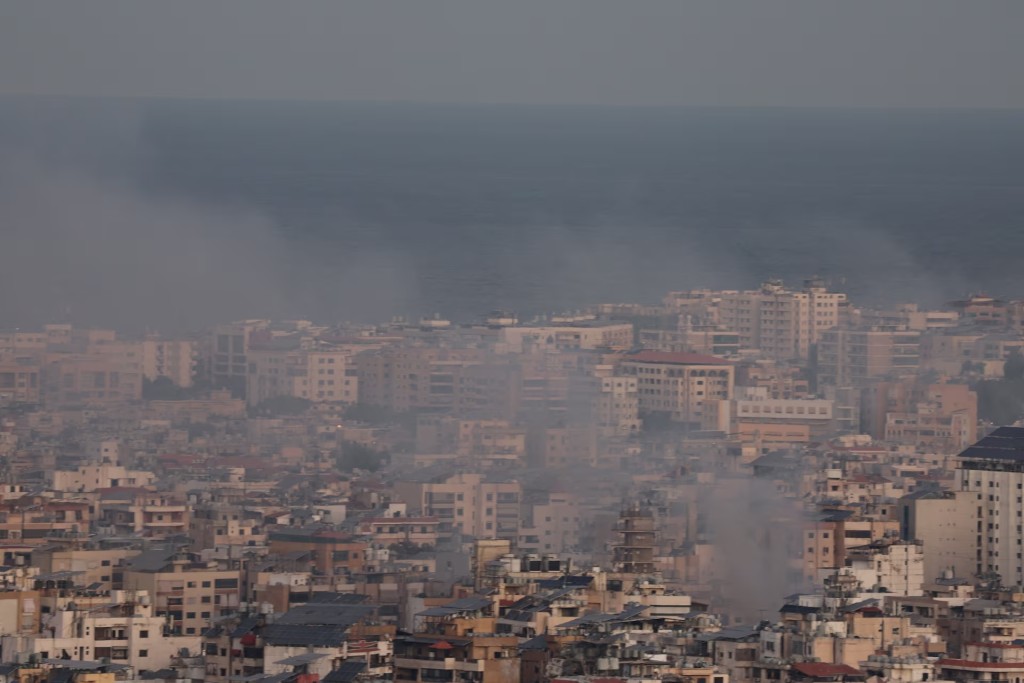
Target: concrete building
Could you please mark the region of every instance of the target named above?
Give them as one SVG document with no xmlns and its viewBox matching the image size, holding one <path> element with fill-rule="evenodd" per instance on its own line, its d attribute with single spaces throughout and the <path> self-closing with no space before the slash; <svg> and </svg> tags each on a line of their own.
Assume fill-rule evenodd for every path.
<svg viewBox="0 0 1024 683">
<path fill-rule="evenodd" d="M 409 505 L 409 513 L 436 517 L 439 521 L 438 533 L 449 535 L 453 532 L 484 539 L 492 538 L 507 539 L 515 544 L 519 537 L 522 488 L 519 482 L 512 480 L 488 479 L 477 473 L 428 472 L 416 473 L 395 483 L 394 489 L 398 497 Z"/>
<path fill-rule="evenodd" d="M 771 398 L 764 387 L 739 387 L 735 399 L 719 402 L 719 429 L 735 435 L 744 443 L 757 442 L 766 445 L 788 443 L 805 443 L 824 439 L 834 431 L 833 404 L 832 400 L 809 398 L 792 399 L 784 398 Z"/>
<path fill-rule="evenodd" d="M 42 399 L 48 407 L 58 407 L 104 405 L 142 400 L 142 373 L 141 344 L 113 343 L 102 348 L 102 352 L 49 355 L 42 369 Z"/>
<path fill-rule="evenodd" d="M 249 373 L 247 377 L 246 400 L 252 407 L 271 398 L 285 396 L 304 399 L 317 403 L 354 404 L 359 398 L 358 373 L 352 362 L 352 351 L 346 348 L 331 348 L 325 345 L 317 345 L 311 349 L 260 347 L 250 349 L 248 356 L 249 362 Z"/>
<path fill-rule="evenodd" d="M 142 367 L 144 377 L 148 380 L 153 381 L 161 377 L 165 377 L 180 387 L 188 387 L 192 386 L 197 365 L 199 353 L 198 345 L 194 342 L 189 340 L 171 340 L 147 339 L 141 343 Z"/>
<path fill-rule="evenodd" d="M 220 569 L 216 565 L 199 562 L 193 558 L 177 555 L 171 551 L 158 549 L 144 552 L 126 561 L 123 576 L 124 590 L 137 592 L 144 591 L 151 597 L 154 614 L 164 622 L 172 635 L 198 636 L 216 620 L 238 610 L 240 572 L 236 569 Z"/>
<path fill-rule="evenodd" d="M 154 612 L 150 594 L 143 590 L 135 591 L 114 591 L 104 598 L 103 604 L 91 607 L 73 601 L 44 617 L 44 633 L 18 636 L 6 636 L 0 639 L 0 648 L 4 653 L 15 652 L 26 659 L 33 654 L 42 659 L 101 660 L 128 666 L 137 671 L 159 669 L 167 666 L 172 658 L 182 649 L 198 654 L 200 641 L 199 637 L 174 635 L 167 631 L 165 619 Z"/>
<path fill-rule="evenodd" d="M 576 495 L 565 492 L 551 492 L 545 502 L 532 504 L 529 520 L 520 531 L 519 549 L 524 552 L 539 554 L 555 553 L 560 554 L 569 552 L 577 547 L 581 528 L 581 512 Z"/>
<path fill-rule="evenodd" d="M 548 348 L 554 350 L 575 350 L 588 349 L 629 350 L 633 345 L 633 336 L 634 332 L 632 324 L 598 320 L 575 320 L 559 324 L 555 322 L 549 325 L 506 327 L 502 328 L 499 336 L 500 344 L 510 352 L 521 353 L 531 348 Z"/>
<path fill-rule="evenodd" d="M 946 383 L 921 385 L 911 378 L 900 381 L 880 381 L 861 389 L 861 431 L 877 439 L 905 445 L 928 449 L 943 453 L 955 453 L 965 448 L 976 440 L 977 428 L 977 395 L 968 385 Z"/>
<path fill-rule="evenodd" d="M 844 316 L 848 298 L 842 293 L 829 292 L 821 280 L 811 279 L 806 282 L 803 289 L 799 291 L 785 289 L 780 281 L 769 281 L 756 291 L 724 291 L 719 293 L 718 322 L 738 334 L 741 346 L 760 350 L 768 357 L 783 360 L 808 358 L 811 348 L 825 331 L 837 327 Z"/>
<path fill-rule="evenodd" d="M 857 579 L 865 592 L 880 592 L 888 594 L 904 596 L 922 596 L 925 579 L 923 545 L 913 542 L 899 542 L 888 539 L 883 541 L 848 549 L 847 554 L 846 566 Z"/>
<path fill-rule="evenodd" d="M 910 541 L 921 541 L 923 549 L 924 573 L 926 580 L 931 581 L 943 575 L 946 570 L 951 569 L 956 577 L 965 578 L 971 577 L 977 572 L 976 551 L 976 496 L 964 491 L 921 490 L 902 497 L 898 504 L 901 538 Z"/>
<path fill-rule="evenodd" d="M 623 374 L 636 378 L 639 410 L 643 416 L 662 416 L 674 422 L 682 423 L 694 429 L 718 429 L 717 402 L 733 398 L 734 368 L 730 362 L 716 357 L 696 354 L 642 351 L 621 357 L 621 370 Z"/>
<path fill-rule="evenodd" d="M 918 372 L 920 351 L 920 332 L 912 330 L 854 329 L 833 328 L 822 332 L 817 348 L 817 377 L 819 386 L 845 387 L 850 386 L 860 387 L 872 380 L 913 376 Z"/>
<path fill-rule="evenodd" d="M 212 331 L 209 353 L 209 374 L 214 387 L 230 389 L 236 397 L 245 398 L 249 361 L 248 354 L 253 333 L 267 327 L 270 322 L 262 320 L 251 320 L 216 326 Z"/>
<path fill-rule="evenodd" d="M 23 354 L 8 354 L 0 353 L 0 405 L 13 404 L 38 404 L 41 399 L 41 366 L 38 356 Z"/>
<path fill-rule="evenodd" d="M 615 372 L 614 366 L 609 364 L 596 366 L 590 381 L 592 393 L 592 419 L 601 433 L 608 436 L 635 434 L 641 425 L 639 417 L 640 406 L 638 381 L 636 376 Z"/>
<path fill-rule="evenodd" d="M 1021 545 L 1024 508 L 1024 427 L 1001 427 L 959 454 L 958 489 L 975 498 L 977 534 L 974 546 L 975 573 L 997 573 L 1004 585 L 1024 585 L 1024 550 Z"/>
</svg>

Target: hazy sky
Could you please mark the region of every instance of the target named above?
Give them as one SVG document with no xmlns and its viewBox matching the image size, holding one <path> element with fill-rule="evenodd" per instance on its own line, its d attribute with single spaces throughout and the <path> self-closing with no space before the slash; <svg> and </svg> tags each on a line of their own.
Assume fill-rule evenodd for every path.
<svg viewBox="0 0 1024 683">
<path fill-rule="evenodd" d="M 1024 0 L 463 0 L 0 0 L 0 93 L 84 95 L 543 103 L 806 105 L 843 106 L 1023 106 Z"/>
</svg>

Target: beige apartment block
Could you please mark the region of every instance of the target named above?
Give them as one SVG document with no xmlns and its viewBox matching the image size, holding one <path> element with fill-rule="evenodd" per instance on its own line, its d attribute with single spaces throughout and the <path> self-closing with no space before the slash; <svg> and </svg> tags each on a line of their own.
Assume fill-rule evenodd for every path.
<svg viewBox="0 0 1024 683">
<path fill-rule="evenodd" d="M 719 401 L 731 399 L 733 394 L 734 368 L 730 362 L 716 357 L 696 354 L 644 351 L 622 356 L 621 371 L 625 374 L 636 378 L 640 414 L 662 415 L 674 422 L 684 423 L 695 429 L 718 429 L 717 405 Z"/>
<path fill-rule="evenodd" d="M 154 613 L 151 597 L 146 591 L 113 591 L 102 606 L 80 609 L 72 602 L 46 617 L 47 631 L 42 634 L 3 637 L 2 642 L 3 651 L 56 659 L 62 658 L 88 661 L 104 659 L 140 670 L 155 670 L 168 666 L 172 659 L 182 648 L 198 653 L 200 641 L 198 636 L 188 637 L 174 636 L 166 632 L 164 618 Z"/>
<path fill-rule="evenodd" d="M 249 373 L 247 379 L 246 399 L 249 405 L 256 405 L 268 399 L 285 396 L 304 399 L 319 403 L 332 403 L 351 404 L 357 402 L 359 388 L 358 373 L 352 362 L 352 352 L 347 349 L 318 348 L 314 350 L 301 348 L 289 349 L 255 348 L 249 351 Z"/>
<path fill-rule="evenodd" d="M 943 453 L 954 453 L 964 449 L 977 439 L 977 395 L 968 385 L 951 383 L 918 385 L 911 378 L 900 382 L 879 382 L 862 390 L 861 413 L 863 430 L 878 439 Z"/>
<path fill-rule="evenodd" d="M 99 583 L 101 592 L 113 589 L 113 573 L 120 561 L 139 553 L 138 549 L 128 548 L 105 549 L 69 548 L 60 546 L 48 545 L 32 550 L 32 564 L 39 568 L 40 574 L 53 574 L 63 572 L 73 573 L 76 585 L 88 586 Z"/>
<path fill-rule="evenodd" d="M 898 505 L 901 537 L 907 540 L 916 540 L 922 542 L 925 580 L 929 582 L 941 577 L 946 570 L 952 570 L 955 577 L 966 579 L 972 577 L 976 570 L 976 510 L 977 504 L 976 495 L 963 491 L 933 491 L 927 490 L 913 493 L 901 498 Z"/>
<path fill-rule="evenodd" d="M 818 343 L 817 360 L 819 386 L 863 386 L 871 380 L 914 376 L 918 371 L 920 356 L 920 332 L 914 330 L 854 329 L 831 329 L 823 332 Z"/>
<path fill-rule="evenodd" d="M 633 346 L 634 329 L 632 324 L 597 320 L 585 320 L 561 324 L 509 327 L 502 328 L 499 342 L 508 352 L 521 353 L 531 349 L 573 350 L 592 349 L 627 350 Z"/>
<path fill-rule="evenodd" d="M 813 279 L 807 281 L 802 290 L 787 290 L 778 280 L 764 283 L 759 291 L 725 291 L 718 293 L 718 322 L 738 334 L 741 346 L 760 350 L 768 357 L 783 360 L 808 358 L 811 349 L 825 331 L 837 327 L 844 318 L 847 301 L 846 294 L 827 291 L 822 282 Z"/>
<path fill-rule="evenodd" d="M 192 386 L 199 353 L 198 345 L 194 342 L 189 340 L 170 340 L 148 339 L 141 343 L 143 373 L 146 379 L 153 381 L 160 377 L 165 377 L 169 379 L 176 385 L 182 387 Z"/>
<path fill-rule="evenodd" d="M 825 399 L 803 398 L 771 398 L 766 387 L 738 387 L 736 398 L 719 403 L 719 428 L 737 436 L 742 443 L 758 442 L 764 444 L 803 443 L 824 439 L 834 432 L 833 401 Z"/>
<path fill-rule="evenodd" d="M 1024 508 L 1024 427 L 1001 427 L 960 453 L 957 477 L 959 490 L 974 496 L 975 518 L 978 528 L 974 549 L 975 573 L 995 573 L 999 575 L 1003 585 L 1024 585 L 1024 551 L 1020 545 Z"/>
<path fill-rule="evenodd" d="M 41 365 L 38 357 L 34 355 L 14 354 L 5 354 L 0 351 L 0 404 L 23 403 L 38 404 L 41 398 Z"/>
<path fill-rule="evenodd" d="M 426 473 L 424 477 L 410 478 L 396 483 L 394 489 L 399 498 L 409 504 L 410 513 L 436 517 L 439 521 L 439 534 L 450 534 L 454 531 L 477 538 L 502 538 L 515 542 L 518 538 L 520 518 L 521 485 L 515 481 L 490 480 L 478 473 L 434 474 Z"/>
<path fill-rule="evenodd" d="M 163 550 L 144 553 L 131 559 L 124 571 L 123 588 L 130 591 L 145 591 L 152 598 L 154 614 L 166 620 L 172 634 L 179 635 L 198 636 L 217 619 L 237 611 L 239 604 L 239 570 L 220 570 L 215 566 L 184 558 L 158 556 Z"/>
</svg>

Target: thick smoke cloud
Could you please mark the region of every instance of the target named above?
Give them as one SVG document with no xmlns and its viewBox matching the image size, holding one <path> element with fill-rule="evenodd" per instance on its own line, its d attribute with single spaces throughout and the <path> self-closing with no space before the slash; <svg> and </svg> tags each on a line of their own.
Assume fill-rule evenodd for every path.
<svg viewBox="0 0 1024 683">
<path fill-rule="evenodd" d="M 737 620 L 752 623 L 764 618 L 772 618 L 782 604 L 784 597 L 803 588 L 799 570 L 794 563 L 800 556 L 804 514 L 797 502 L 784 497 L 770 480 L 749 477 L 720 479 L 715 486 L 705 492 L 699 503 L 709 537 L 715 544 L 717 580 L 724 587 L 728 602 L 726 609 Z"/>
<path fill-rule="evenodd" d="M 13 124 L 19 135 L 0 136 L 0 222 L 4 246 L 0 253 L 0 287 L 5 293 L 0 309 L 3 324 L 28 326 L 60 320 L 96 325 L 111 325 L 134 331 L 150 328 L 172 331 L 199 327 L 222 320 L 250 317 L 325 317 L 331 319 L 374 320 L 382 311 L 403 310 L 414 290 L 411 270 L 401 256 L 367 248 L 352 254 L 336 243 L 327 257 L 314 244 L 289 242 L 268 213 L 250 207 L 205 203 L 143 187 L 138 167 L 147 153 L 137 116 L 128 108 L 115 107 L 81 121 L 45 107 L 38 110 L 6 108 L 3 122 Z"/>
</svg>

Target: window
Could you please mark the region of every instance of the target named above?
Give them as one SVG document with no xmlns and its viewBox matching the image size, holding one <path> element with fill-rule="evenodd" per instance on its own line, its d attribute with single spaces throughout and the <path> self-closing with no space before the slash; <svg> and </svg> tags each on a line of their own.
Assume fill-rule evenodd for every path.
<svg viewBox="0 0 1024 683">
<path fill-rule="evenodd" d="M 144 649 L 140 649 L 138 652 L 138 656 L 141 657 L 148 657 L 148 650 Z"/>
<path fill-rule="evenodd" d="M 139 637 L 144 639 L 149 637 L 149 631 L 147 630 L 141 630 L 139 633 Z"/>
</svg>

